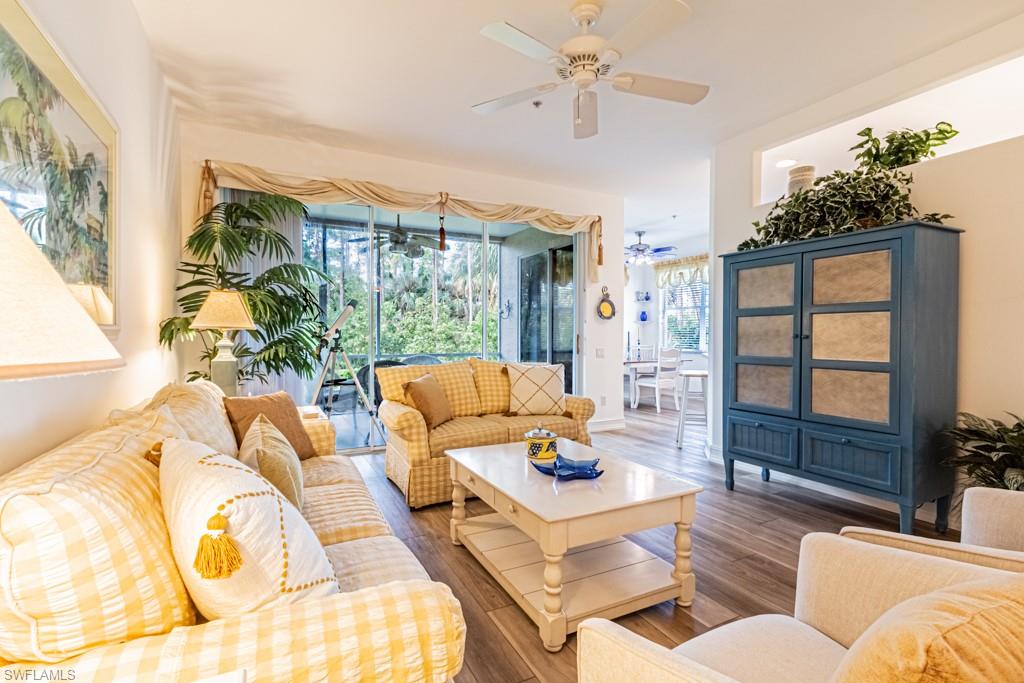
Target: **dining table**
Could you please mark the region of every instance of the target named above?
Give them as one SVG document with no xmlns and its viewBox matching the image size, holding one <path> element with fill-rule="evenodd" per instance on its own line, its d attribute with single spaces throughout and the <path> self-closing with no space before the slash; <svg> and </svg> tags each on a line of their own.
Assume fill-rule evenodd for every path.
<svg viewBox="0 0 1024 683">
<path fill-rule="evenodd" d="M 623 360 L 624 367 L 629 377 L 629 405 L 632 406 L 636 404 L 637 390 L 637 380 L 640 375 L 652 375 L 656 374 L 658 362 L 656 359 L 642 359 L 628 358 Z M 679 358 L 679 364 L 690 362 L 693 359 L 685 358 Z"/>
</svg>

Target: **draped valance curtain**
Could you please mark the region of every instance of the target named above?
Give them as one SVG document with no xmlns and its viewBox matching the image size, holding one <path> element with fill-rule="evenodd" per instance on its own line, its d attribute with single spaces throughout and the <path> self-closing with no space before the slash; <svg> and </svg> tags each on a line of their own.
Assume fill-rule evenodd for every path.
<svg viewBox="0 0 1024 683">
<path fill-rule="evenodd" d="M 569 234 L 584 232 L 588 234 L 588 276 L 591 283 L 599 280 L 599 266 L 603 264 L 602 219 L 598 215 L 575 216 L 561 214 L 547 209 L 513 204 L 488 204 L 452 196 L 446 192 L 422 193 L 399 190 L 379 183 L 345 179 L 307 178 L 275 174 L 260 168 L 243 164 L 219 161 L 207 161 L 203 166 L 198 210 L 201 215 L 214 205 L 215 189 L 222 186 L 288 196 L 307 204 L 365 204 L 392 211 L 405 212 L 436 211 L 440 214 L 455 214 L 490 223 L 523 223 L 550 233 Z"/>
<path fill-rule="evenodd" d="M 708 254 L 702 254 L 655 263 L 656 284 L 659 290 L 684 284 L 691 284 L 708 281 L 708 266 L 709 258 Z"/>
</svg>

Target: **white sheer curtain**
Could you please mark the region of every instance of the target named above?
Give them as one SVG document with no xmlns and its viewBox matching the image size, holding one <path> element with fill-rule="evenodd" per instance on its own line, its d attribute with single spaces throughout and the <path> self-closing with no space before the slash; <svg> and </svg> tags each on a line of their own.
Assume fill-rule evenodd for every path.
<svg viewBox="0 0 1024 683">
<path fill-rule="evenodd" d="M 239 390 L 241 395 L 256 395 L 286 390 L 298 406 L 307 403 L 307 381 L 294 372 L 289 370 L 282 374 L 269 375 L 266 384 L 258 380 L 249 380 L 241 383 Z M 302 239 L 303 219 L 299 217 L 291 217 L 279 223 L 276 227 L 279 232 L 287 237 L 293 251 L 292 261 L 301 263 L 302 255 Z M 283 263 L 282 259 L 261 256 L 257 254 L 242 261 L 238 267 L 238 271 L 250 273 L 253 277 L 261 274 L 270 268 Z M 224 201 L 243 202 L 257 194 L 240 190 L 224 189 L 222 197 Z"/>
</svg>

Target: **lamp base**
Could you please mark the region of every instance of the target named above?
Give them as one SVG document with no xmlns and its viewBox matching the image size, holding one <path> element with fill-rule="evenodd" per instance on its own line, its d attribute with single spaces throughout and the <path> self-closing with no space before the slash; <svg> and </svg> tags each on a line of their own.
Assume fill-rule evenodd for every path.
<svg viewBox="0 0 1024 683">
<path fill-rule="evenodd" d="M 233 341 L 224 336 L 216 345 L 218 352 L 211 363 L 211 380 L 220 387 L 226 396 L 236 396 L 238 391 L 238 382 L 237 377 L 238 363 L 237 359 L 233 354 Z"/>
</svg>

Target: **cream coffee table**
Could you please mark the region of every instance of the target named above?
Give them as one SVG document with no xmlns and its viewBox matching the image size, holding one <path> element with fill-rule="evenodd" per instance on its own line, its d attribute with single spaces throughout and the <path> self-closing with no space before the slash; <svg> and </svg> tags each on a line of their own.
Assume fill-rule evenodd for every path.
<svg viewBox="0 0 1024 683">
<path fill-rule="evenodd" d="M 449 450 L 453 487 L 451 541 L 467 548 L 538 626 L 545 649 L 557 652 L 583 619 L 594 617 L 615 618 L 672 598 L 681 606 L 691 606 L 695 591 L 695 577 L 692 571 L 690 529 L 695 516 L 696 495 L 703 487 L 566 439 L 558 439 L 558 452 L 572 459 L 600 458 L 604 475 L 594 480 L 558 481 L 535 470 L 525 456 L 525 442 Z M 674 566 L 621 536 L 669 523 L 675 523 L 675 557 Z M 465 499 L 470 492 L 488 504 L 496 513 L 466 518 Z"/>
</svg>

